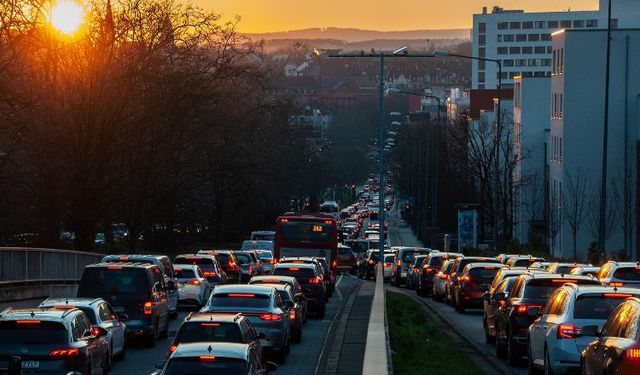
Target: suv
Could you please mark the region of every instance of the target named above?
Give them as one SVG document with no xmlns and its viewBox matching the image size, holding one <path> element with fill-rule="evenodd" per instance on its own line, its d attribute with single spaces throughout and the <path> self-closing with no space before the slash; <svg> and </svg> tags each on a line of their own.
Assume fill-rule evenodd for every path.
<svg viewBox="0 0 640 375">
<path fill-rule="evenodd" d="M 197 253 L 202 254 L 207 254 L 215 256 L 222 268 L 226 274 L 226 281 L 231 284 L 238 284 L 242 282 L 242 270 L 239 262 L 234 252 L 230 250 L 202 250 Z"/>
<path fill-rule="evenodd" d="M 108 355 L 108 344 L 104 337 L 107 333 L 103 328 L 93 327 L 85 313 L 78 309 L 59 309 L 47 308 L 15 309 L 9 308 L 0 313 L 0 371 L 9 370 L 10 374 L 15 367 L 16 374 L 27 373 L 39 373 L 62 374 L 73 371 L 89 374 L 100 368 L 105 374 L 110 368 L 110 359 Z M 11 358 L 16 356 L 21 359 L 21 363 L 12 364 Z"/>
<path fill-rule="evenodd" d="M 294 299 L 299 306 L 300 310 L 297 310 L 297 314 L 301 316 L 303 322 L 306 322 L 307 314 L 307 300 L 304 296 L 302 288 L 295 277 L 288 276 L 266 275 L 255 276 L 249 281 L 249 285 L 271 284 L 274 285 L 287 285 L 291 286 Z"/>
<path fill-rule="evenodd" d="M 194 265 L 199 266 L 202 271 L 204 276 L 212 287 L 222 284 L 226 284 L 226 272 L 223 270 L 215 256 L 203 254 L 183 254 L 177 256 L 174 261 L 174 264 L 179 265 Z"/>
<path fill-rule="evenodd" d="M 376 266 L 378 262 L 379 256 L 379 249 L 371 249 L 366 251 L 362 258 L 360 259 L 358 267 L 358 277 L 366 279 L 373 278 L 375 279 L 376 275 Z"/>
<path fill-rule="evenodd" d="M 554 293 L 541 311 L 540 316 L 529 328 L 529 367 L 534 369 L 538 368 L 545 369 L 548 373 L 561 374 L 571 371 L 577 371 L 580 367 L 580 354 L 593 339 L 595 335 L 588 335 L 583 333 L 583 327 L 594 326 L 594 330 L 602 328 L 610 314 L 627 298 L 640 296 L 640 290 L 628 288 L 619 288 L 604 286 L 580 286 L 573 284 L 565 284 Z"/>
<path fill-rule="evenodd" d="M 408 269 L 406 279 L 406 287 L 409 289 L 415 289 L 417 284 L 417 280 L 421 273 L 423 261 L 429 256 L 427 255 L 416 255 L 410 263 Z"/>
<path fill-rule="evenodd" d="M 77 308 L 86 314 L 92 326 L 97 326 L 103 328 L 106 332 L 105 339 L 108 344 L 108 353 L 110 361 L 117 360 L 123 360 L 126 355 L 126 326 L 118 319 L 117 315 L 109 304 L 104 300 L 100 298 L 48 298 L 37 307 L 42 308 L 52 308 L 61 310 Z"/>
<path fill-rule="evenodd" d="M 603 265 L 598 273 L 597 277 L 603 284 L 618 287 L 625 286 L 629 287 L 640 288 L 640 262 L 621 262 L 609 261 Z"/>
<path fill-rule="evenodd" d="M 179 294 L 177 286 L 177 279 L 174 273 L 173 265 L 169 257 L 164 255 L 107 255 L 100 261 L 104 263 L 112 263 L 129 262 L 155 264 L 161 271 L 163 279 L 163 285 L 166 289 L 169 301 L 170 317 L 176 319 L 178 313 L 177 309 L 178 305 Z"/>
<path fill-rule="evenodd" d="M 494 278 L 496 274 L 504 265 L 496 261 L 493 263 L 471 263 L 466 265 L 459 278 L 454 290 L 454 307 L 457 312 L 463 314 L 468 307 L 477 308 L 482 307 L 482 295 Z"/>
<path fill-rule="evenodd" d="M 295 277 L 301 286 L 309 308 L 313 310 L 320 319 L 324 318 L 326 307 L 326 291 L 323 276 L 319 271 L 315 264 L 280 263 L 276 265 L 273 271 L 273 275 L 279 275 Z"/>
<path fill-rule="evenodd" d="M 180 326 L 168 350 L 167 356 L 174 352 L 178 346 L 190 343 L 212 342 L 219 343 L 223 342 L 228 343 L 243 343 L 253 347 L 259 355 L 262 362 L 262 347 L 260 342 L 260 338 L 253 325 L 248 318 L 240 314 L 192 313 L 188 315 Z"/>
<path fill-rule="evenodd" d="M 409 265 L 413 260 L 415 256 L 420 254 L 427 255 L 434 251 L 430 249 L 426 248 L 408 247 L 395 247 L 391 250 L 397 250 L 396 264 L 391 281 L 393 286 L 399 286 L 405 282 L 409 268 Z"/>
<path fill-rule="evenodd" d="M 447 304 L 454 305 L 455 301 L 455 291 L 458 286 L 459 280 L 462 272 L 466 266 L 471 263 L 494 263 L 498 262 L 496 258 L 490 257 L 470 257 L 460 256 L 455 259 L 452 266 L 448 279 L 446 281 L 446 292 L 445 299 Z"/>
<path fill-rule="evenodd" d="M 601 285 L 598 281 L 593 277 L 542 273 L 520 275 L 508 292 L 508 296 L 496 294 L 494 298 L 499 303 L 503 301 L 504 307 L 500 308 L 496 315 L 496 353 L 498 357 L 506 357 L 509 364 L 514 365 L 519 364 L 526 352 L 528 345 L 528 331 L 529 327 L 537 317 L 541 307 L 546 304 L 550 296 L 560 287 L 566 283 L 574 283 L 580 285 Z"/>
<path fill-rule="evenodd" d="M 167 337 L 169 326 L 169 309 L 167 293 L 162 281 L 162 273 L 156 265 L 139 263 L 100 263 L 85 266 L 78 289 L 77 296 L 83 298 L 102 298 L 110 303 L 116 313 L 120 314 L 121 319 L 126 321 L 126 331 L 129 336 L 144 337 L 149 346 L 154 346 L 158 337 Z"/>
</svg>

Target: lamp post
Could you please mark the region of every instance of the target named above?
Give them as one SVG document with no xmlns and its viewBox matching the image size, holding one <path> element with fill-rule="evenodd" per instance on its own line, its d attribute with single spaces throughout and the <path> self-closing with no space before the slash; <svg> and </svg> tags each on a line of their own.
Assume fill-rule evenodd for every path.
<svg viewBox="0 0 640 375">
<path fill-rule="evenodd" d="M 432 249 L 436 247 L 437 224 L 436 226 L 437 218 L 437 202 L 438 180 L 438 148 L 440 120 L 441 101 L 440 97 L 428 94 L 403 91 L 396 89 L 387 89 L 388 93 L 402 94 L 427 98 L 434 99 L 437 101 L 437 111 L 436 132 L 436 136 L 433 141 L 434 144 L 432 162 L 433 177 L 431 183 L 432 183 L 431 206 L 432 204 L 431 213 L 431 224 L 432 228 L 431 245 Z"/>
<path fill-rule="evenodd" d="M 437 50 L 432 52 L 434 56 L 453 57 L 496 63 L 498 67 L 498 72 L 497 93 L 498 97 L 496 107 L 497 105 L 497 110 L 494 149 L 494 164 L 495 172 L 493 209 L 494 211 L 493 224 L 494 250 L 497 255 L 498 247 L 498 195 L 499 173 L 499 146 L 501 130 L 501 101 L 502 91 L 501 87 L 502 73 L 502 64 L 500 60 L 488 58 L 455 54 L 441 50 Z"/>
</svg>

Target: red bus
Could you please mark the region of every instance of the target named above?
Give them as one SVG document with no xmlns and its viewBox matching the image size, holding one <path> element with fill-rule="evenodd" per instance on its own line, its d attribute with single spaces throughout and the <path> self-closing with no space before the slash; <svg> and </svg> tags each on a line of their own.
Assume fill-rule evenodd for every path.
<svg viewBox="0 0 640 375">
<path fill-rule="evenodd" d="M 276 234 L 274 248 L 274 259 L 279 262 L 282 257 L 324 257 L 330 266 L 333 275 L 335 276 L 337 264 L 337 249 L 338 241 L 337 222 L 335 218 L 328 214 L 314 213 L 287 213 L 282 216 L 278 217 L 276 225 Z"/>
</svg>

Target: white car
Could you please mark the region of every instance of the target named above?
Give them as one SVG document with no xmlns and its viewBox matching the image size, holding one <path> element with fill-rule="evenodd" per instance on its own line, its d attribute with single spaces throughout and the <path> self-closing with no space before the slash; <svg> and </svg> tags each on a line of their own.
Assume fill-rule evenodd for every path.
<svg viewBox="0 0 640 375">
<path fill-rule="evenodd" d="M 195 265 L 174 265 L 174 272 L 178 281 L 179 303 L 182 304 L 194 304 L 200 307 L 205 305 L 211 293 L 212 289 L 210 283 L 208 282 L 199 266 Z"/>
<path fill-rule="evenodd" d="M 383 278 L 385 280 L 390 280 L 395 264 L 395 253 L 385 253 L 384 259 Z"/>
<path fill-rule="evenodd" d="M 109 355 L 111 360 L 123 360 L 126 355 L 126 325 L 120 321 L 120 318 L 112 308 L 107 301 L 101 298 L 72 298 L 47 298 L 37 307 L 44 308 L 66 309 L 77 308 L 86 314 L 92 326 L 103 328 L 108 332 L 105 338 L 109 345 Z M 121 315 L 124 321 L 127 317 Z"/>
<path fill-rule="evenodd" d="M 607 286 L 593 286 L 585 285 L 581 286 L 571 283 L 567 283 L 555 291 L 541 311 L 540 316 L 528 329 L 528 353 L 530 369 L 546 369 L 545 373 L 562 374 L 578 370 L 580 366 L 581 353 L 594 338 L 582 332 L 586 327 L 590 326 L 593 333 L 600 330 L 613 310 L 628 297 L 640 295 L 640 290 L 629 288 L 618 288 Z"/>
</svg>

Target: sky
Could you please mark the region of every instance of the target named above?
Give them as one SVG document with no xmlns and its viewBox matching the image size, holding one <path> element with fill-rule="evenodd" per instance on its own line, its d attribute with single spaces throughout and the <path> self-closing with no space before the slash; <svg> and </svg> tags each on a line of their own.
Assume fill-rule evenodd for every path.
<svg viewBox="0 0 640 375">
<path fill-rule="evenodd" d="M 490 10 L 495 4 L 507 9 L 522 9 L 526 11 L 593 10 L 598 9 L 598 0 L 420 0 L 245 0 L 191 0 L 204 8 L 220 13 L 228 20 L 239 14 L 242 20 L 239 26 L 240 31 L 249 33 L 283 31 L 317 27 L 344 27 L 385 31 L 400 31 L 426 29 L 471 28 L 472 14 L 481 12 L 482 7 L 487 6 Z"/>
</svg>

